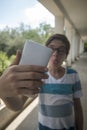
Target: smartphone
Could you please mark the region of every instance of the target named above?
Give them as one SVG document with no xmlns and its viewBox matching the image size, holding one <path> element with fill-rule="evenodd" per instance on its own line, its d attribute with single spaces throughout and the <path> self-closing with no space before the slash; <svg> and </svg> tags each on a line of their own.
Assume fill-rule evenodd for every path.
<svg viewBox="0 0 87 130">
<path fill-rule="evenodd" d="M 21 58 L 19 64 L 26 65 L 34 65 L 43 66 L 47 66 L 49 60 L 51 56 L 53 51 L 51 51 L 53 50 L 49 48 L 43 45 L 42 45 L 39 43 L 33 41 L 27 40 L 24 45 Z"/>
</svg>

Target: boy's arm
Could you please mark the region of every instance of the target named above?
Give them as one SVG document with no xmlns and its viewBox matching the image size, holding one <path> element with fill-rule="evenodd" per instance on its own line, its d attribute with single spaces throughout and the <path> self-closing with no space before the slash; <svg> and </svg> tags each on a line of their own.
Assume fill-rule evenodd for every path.
<svg viewBox="0 0 87 130">
<path fill-rule="evenodd" d="M 7 107 L 11 110 L 14 111 L 18 111 L 22 109 L 25 103 L 28 98 L 24 96 L 18 96 L 14 97 L 10 97 L 2 98 L 2 99 Z"/>
<path fill-rule="evenodd" d="M 83 113 L 80 99 L 79 98 L 75 98 L 77 99 L 74 99 L 74 104 L 75 118 L 76 130 L 83 130 Z"/>
<path fill-rule="evenodd" d="M 11 109 L 12 110 L 16 110 L 14 111 L 20 110 L 23 106 L 27 99 L 28 98 L 24 96 L 26 95 L 34 95 L 38 93 L 39 93 L 39 88 L 45 83 L 41 80 L 44 79 L 48 78 L 47 74 L 44 73 L 47 71 L 47 68 L 42 66 L 38 66 L 24 65 L 18 65 L 20 57 L 21 56 L 19 50 L 16 55 L 16 56 L 15 60 L 14 60 L 12 65 L 6 69 L 4 73 L 0 76 L 0 98 L 3 100 L 7 107 Z"/>
</svg>

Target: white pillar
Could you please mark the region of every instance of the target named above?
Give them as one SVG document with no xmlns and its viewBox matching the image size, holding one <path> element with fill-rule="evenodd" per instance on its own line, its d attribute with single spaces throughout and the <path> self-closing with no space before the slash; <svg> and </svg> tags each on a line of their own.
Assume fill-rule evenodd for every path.
<svg viewBox="0 0 87 130">
<path fill-rule="evenodd" d="M 74 42 L 74 57 L 76 60 L 77 54 L 77 33 L 75 31 Z"/>
<path fill-rule="evenodd" d="M 72 46 L 71 45 L 72 49 L 71 47 L 72 50 L 71 59 L 73 63 L 75 60 L 75 54 L 76 42 L 75 33 L 76 33 L 74 29 L 72 29 L 72 44 L 71 42 Z"/>
<path fill-rule="evenodd" d="M 82 39 L 82 51 L 81 51 L 83 54 L 84 50 L 84 41 Z"/>
<path fill-rule="evenodd" d="M 82 54 L 84 50 L 84 44 L 82 39 L 80 39 L 80 48 L 79 53 Z"/>
<path fill-rule="evenodd" d="M 64 34 L 64 16 L 60 15 L 62 16 L 55 16 L 55 30 L 54 28 L 55 33 Z"/>
<path fill-rule="evenodd" d="M 77 60 L 79 56 L 80 44 L 80 37 L 77 33 L 76 36 L 76 58 Z"/>
<path fill-rule="evenodd" d="M 65 34 L 68 39 L 70 43 L 70 49 L 67 59 L 67 65 L 70 66 L 71 66 L 71 52 L 72 54 L 71 50 L 72 51 L 71 47 L 72 37 L 72 33 L 71 26 L 67 20 L 65 20 Z"/>
</svg>

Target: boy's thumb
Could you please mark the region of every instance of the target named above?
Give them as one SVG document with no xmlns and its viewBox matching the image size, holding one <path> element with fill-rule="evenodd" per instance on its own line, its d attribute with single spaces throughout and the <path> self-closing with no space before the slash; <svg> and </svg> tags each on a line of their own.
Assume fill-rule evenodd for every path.
<svg viewBox="0 0 87 130">
<path fill-rule="evenodd" d="M 14 60 L 11 65 L 18 65 L 21 57 L 21 51 L 19 50 L 17 50 L 15 59 Z"/>
</svg>

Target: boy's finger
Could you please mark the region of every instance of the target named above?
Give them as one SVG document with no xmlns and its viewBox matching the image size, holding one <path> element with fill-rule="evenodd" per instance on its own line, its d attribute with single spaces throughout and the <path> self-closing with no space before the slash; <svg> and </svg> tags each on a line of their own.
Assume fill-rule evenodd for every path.
<svg viewBox="0 0 87 130">
<path fill-rule="evenodd" d="M 12 65 L 16 65 L 20 63 L 19 62 L 21 57 L 21 51 L 19 50 L 17 50 L 16 56 L 12 64 L 11 63 L 11 67 Z"/>
</svg>

